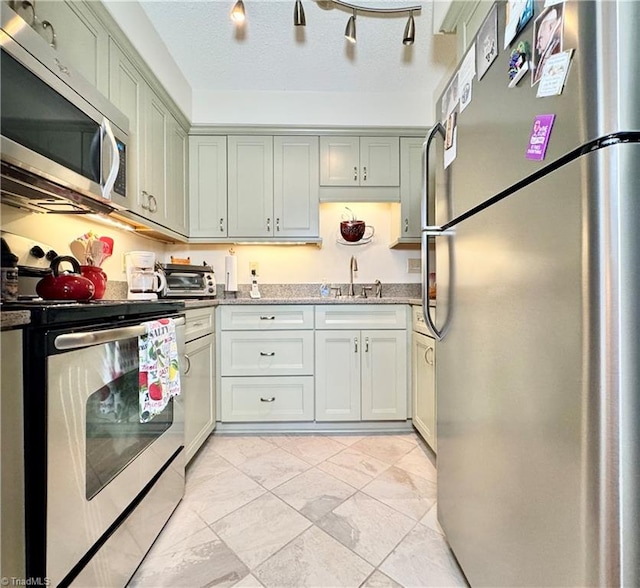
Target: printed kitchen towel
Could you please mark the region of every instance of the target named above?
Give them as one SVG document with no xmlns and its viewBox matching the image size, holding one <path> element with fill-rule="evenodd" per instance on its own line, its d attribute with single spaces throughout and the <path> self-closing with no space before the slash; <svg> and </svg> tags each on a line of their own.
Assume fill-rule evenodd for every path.
<svg viewBox="0 0 640 588">
<path fill-rule="evenodd" d="M 178 355 L 175 323 L 173 319 L 161 319 L 144 323 L 146 334 L 139 337 L 138 343 L 139 359 L 139 388 L 140 422 L 147 422 L 165 409 L 171 397 L 180 394 L 180 384 Z"/>
</svg>

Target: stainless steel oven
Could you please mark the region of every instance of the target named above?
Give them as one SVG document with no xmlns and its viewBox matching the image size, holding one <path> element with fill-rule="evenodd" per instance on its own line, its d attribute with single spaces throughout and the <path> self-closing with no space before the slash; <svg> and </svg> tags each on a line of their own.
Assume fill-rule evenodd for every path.
<svg viewBox="0 0 640 588">
<path fill-rule="evenodd" d="M 179 303 L 145 302 L 110 303 L 72 304 L 39 308 L 35 315 L 35 325 L 25 331 L 24 447 L 25 451 L 25 578 L 48 578 L 52 585 L 103 586 L 125 586 L 184 493 L 184 416 L 182 395 L 173 397 L 163 411 L 147 422 L 141 422 L 139 404 L 138 337 L 146 333 L 144 322 L 162 317 L 175 319 L 179 356 L 184 356 L 184 318 L 178 311 Z M 66 308 L 66 324 L 60 325 L 60 313 Z M 101 316 L 88 319 L 85 315 L 92 312 Z M 75 313 L 77 321 L 68 320 Z"/>
</svg>

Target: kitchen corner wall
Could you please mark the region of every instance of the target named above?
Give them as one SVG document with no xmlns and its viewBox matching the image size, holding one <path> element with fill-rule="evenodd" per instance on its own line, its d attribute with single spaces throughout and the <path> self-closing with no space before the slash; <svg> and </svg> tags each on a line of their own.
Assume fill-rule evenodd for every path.
<svg viewBox="0 0 640 588">
<path fill-rule="evenodd" d="M 267 284 L 282 283 L 319 283 L 323 281 L 342 283 L 349 281 L 349 263 L 352 255 L 356 256 L 359 270 L 355 278 L 356 283 L 370 283 L 378 279 L 385 283 L 420 283 L 420 274 L 407 274 L 407 258 L 420 258 L 420 250 L 390 250 L 391 237 L 390 204 L 354 203 L 326 203 L 320 205 L 320 235 L 323 240 L 322 246 L 307 245 L 207 245 L 169 246 L 167 256 L 190 257 L 193 264 L 200 264 L 204 261 L 212 265 L 219 283 L 224 282 L 224 258 L 232 246 L 238 259 L 238 283 L 250 283 L 250 262 L 258 262 L 258 282 Z M 348 246 L 337 243 L 339 235 L 339 224 L 346 205 L 358 218 L 375 227 L 375 235 L 371 242 L 363 245 Z"/>
</svg>

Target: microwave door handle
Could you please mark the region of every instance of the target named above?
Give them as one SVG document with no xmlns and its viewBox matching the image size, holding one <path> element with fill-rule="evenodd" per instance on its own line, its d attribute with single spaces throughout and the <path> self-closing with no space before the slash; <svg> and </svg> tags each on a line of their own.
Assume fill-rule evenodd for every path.
<svg viewBox="0 0 640 588">
<path fill-rule="evenodd" d="M 147 333 L 145 325 L 136 325 L 132 326 L 105 330 L 63 334 L 56 337 L 54 343 L 57 350 L 70 350 L 132 338 L 143 336 Z M 182 316 L 174 319 L 175 326 L 185 325 L 185 318 Z"/>
<path fill-rule="evenodd" d="M 101 127 L 104 135 L 108 138 L 112 153 L 111 162 L 111 167 L 108 176 L 102 185 L 101 183 L 102 193 L 102 197 L 108 200 L 111 200 L 111 193 L 115 183 L 119 171 L 120 161 L 117 142 L 108 120 L 104 119 Z"/>
</svg>

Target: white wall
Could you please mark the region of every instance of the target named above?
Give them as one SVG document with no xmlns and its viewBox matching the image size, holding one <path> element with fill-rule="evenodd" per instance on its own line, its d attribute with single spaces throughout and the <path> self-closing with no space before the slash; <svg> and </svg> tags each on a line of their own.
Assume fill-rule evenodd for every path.
<svg viewBox="0 0 640 588">
<path fill-rule="evenodd" d="M 144 250 L 156 252 L 160 258 L 164 257 L 166 245 L 137 235 L 131 232 L 112 227 L 91 219 L 84 215 L 62 215 L 29 213 L 3 204 L 0 208 L 2 230 L 7 231 L 52 246 L 59 255 L 70 255 L 69 242 L 91 230 L 101 236 L 111 236 L 114 240 L 114 251 L 113 256 L 105 261 L 102 266 L 109 279 L 113 281 L 126 281 L 123 262 L 123 252 L 134 250 Z"/>
<path fill-rule="evenodd" d="M 319 283 L 324 280 L 331 282 L 344 283 L 349 281 L 349 262 L 352 255 L 356 256 L 359 268 L 356 281 L 370 283 L 378 279 L 385 283 L 420 283 L 420 274 L 407 274 L 407 258 L 420 258 L 420 250 L 391 250 L 390 204 L 326 203 L 320 206 L 320 234 L 323 239 L 322 247 L 311 245 L 192 245 L 187 246 L 171 245 L 167 247 L 166 262 L 172 254 L 177 257 L 190 257 L 193 264 L 209 263 L 213 266 L 218 281 L 222 284 L 224 277 L 224 258 L 232 246 L 238 259 L 238 283 L 250 283 L 250 262 L 259 262 L 258 283 Z M 348 246 L 337 243 L 339 224 L 345 206 L 349 206 L 358 218 L 375 227 L 375 236 L 369 244 L 355 246 Z"/>
</svg>

